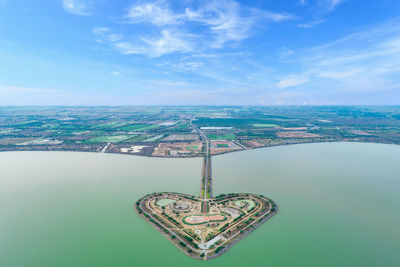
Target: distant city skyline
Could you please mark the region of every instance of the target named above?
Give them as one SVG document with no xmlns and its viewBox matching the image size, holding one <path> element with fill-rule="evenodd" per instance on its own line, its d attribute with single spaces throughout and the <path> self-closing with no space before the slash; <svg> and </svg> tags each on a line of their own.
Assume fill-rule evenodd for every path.
<svg viewBox="0 0 400 267">
<path fill-rule="evenodd" d="M 239 1 L 229 0 L 202 1 L 194 0 L 171 1 L 161 0 L 152 1 L 62 0 L 25 1 L 21 0 L 0 0 L 0 105 L 364 105 L 400 105 L 400 1 L 348 0 Z"/>
</svg>

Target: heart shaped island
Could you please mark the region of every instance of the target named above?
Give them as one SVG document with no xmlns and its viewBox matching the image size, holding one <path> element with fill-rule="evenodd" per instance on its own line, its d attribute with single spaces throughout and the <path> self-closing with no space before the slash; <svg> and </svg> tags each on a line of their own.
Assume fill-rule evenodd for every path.
<svg viewBox="0 0 400 267">
<path fill-rule="evenodd" d="M 136 212 L 166 237 L 177 247 L 187 255 L 193 258 L 205 260 L 215 258 L 221 255 L 244 237 L 277 213 L 278 209 L 276 203 L 265 196 L 248 193 L 236 193 L 222 194 L 212 198 L 211 161 L 209 150 L 209 140 L 203 132 L 194 127 L 203 138 L 206 144 L 206 149 L 204 159 L 200 197 L 181 193 L 165 192 L 148 194 L 137 201 L 135 205 Z"/>
</svg>

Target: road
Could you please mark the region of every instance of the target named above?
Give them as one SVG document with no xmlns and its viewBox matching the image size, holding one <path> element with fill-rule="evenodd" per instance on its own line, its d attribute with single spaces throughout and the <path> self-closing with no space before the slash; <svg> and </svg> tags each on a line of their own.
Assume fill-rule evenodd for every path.
<svg viewBox="0 0 400 267">
<path fill-rule="evenodd" d="M 105 153 L 108 148 L 109 147 L 111 143 L 107 143 L 100 152 L 101 153 Z"/>
<path fill-rule="evenodd" d="M 205 144 L 205 149 L 203 166 L 202 175 L 201 192 L 200 197 L 206 201 L 210 198 L 212 198 L 212 168 L 211 164 L 210 145 L 210 141 L 207 135 L 192 123 L 192 121 L 191 120 L 191 125 L 195 131 L 196 130 L 199 133 Z"/>
</svg>

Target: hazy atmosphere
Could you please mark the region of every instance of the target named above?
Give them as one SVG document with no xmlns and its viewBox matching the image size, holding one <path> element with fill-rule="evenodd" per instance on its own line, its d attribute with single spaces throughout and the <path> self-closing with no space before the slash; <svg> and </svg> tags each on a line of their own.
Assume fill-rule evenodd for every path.
<svg viewBox="0 0 400 267">
<path fill-rule="evenodd" d="M 179 1 L 159 1 L 49 0 L 30 1 L 18 0 L 0 0 L 0 105 L 198 105 L 287 105 L 294 104 L 329 105 L 352 104 L 398 104 L 400 99 L 400 34 L 399 1 L 349 0 L 239 1 L 228 0 L 208 1 L 185 0 Z"/>
</svg>

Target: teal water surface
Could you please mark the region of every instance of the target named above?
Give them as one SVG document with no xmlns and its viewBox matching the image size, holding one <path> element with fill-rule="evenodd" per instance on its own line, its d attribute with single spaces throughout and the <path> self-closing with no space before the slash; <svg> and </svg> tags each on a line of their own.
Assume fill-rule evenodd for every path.
<svg viewBox="0 0 400 267">
<path fill-rule="evenodd" d="M 400 146 L 356 143 L 327 143 L 276 147 L 240 152 L 213 157 L 214 194 L 233 192 L 249 192 L 266 195 L 276 201 L 279 206 L 278 214 L 236 245 L 221 257 L 205 262 L 187 257 L 137 215 L 133 209 L 134 202 L 146 193 L 157 191 L 174 191 L 199 195 L 201 164 L 201 159 L 167 159 L 105 154 L 65 152 L 0 152 L 0 266 L 247 266 L 400 266 Z"/>
</svg>

